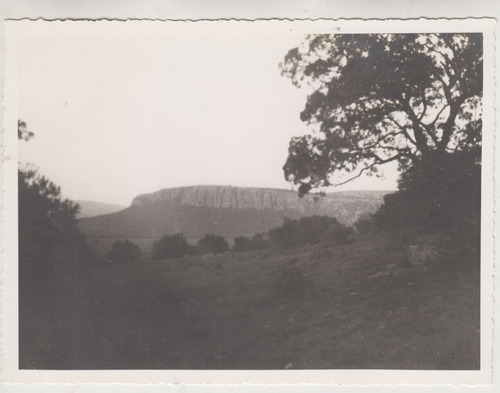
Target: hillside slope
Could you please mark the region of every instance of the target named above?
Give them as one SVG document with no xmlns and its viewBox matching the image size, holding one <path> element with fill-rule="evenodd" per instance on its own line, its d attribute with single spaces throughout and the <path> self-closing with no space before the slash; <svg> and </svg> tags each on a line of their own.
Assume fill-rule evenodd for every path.
<svg viewBox="0 0 500 393">
<path fill-rule="evenodd" d="M 161 190 L 157 192 L 136 197 L 129 208 L 115 213 L 81 220 L 80 225 L 84 233 L 93 238 L 158 238 L 165 234 L 181 232 L 190 238 L 199 238 L 208 233 L 215 233 L 226 237 L 247 236 L 281 225 L 285 217 L 294 218 L 313 215 L 329 215 L 335 217 L 342 223 L 352 225 L 361 215 L 373 213 L 381 205 L 385 191 L 356 191 L 331 193 L 323 197 L 309 195 L 300 199 L 296 192 L 286 190 L 216 186 L 195 186 Z"/>
<path fill-rule="evenodd" d="M 80 218 L 91 217 L 113 213 L 117 212 L 126 208 L 126 206 L 119 205 L 99 202 L 93 201 L 88 201 L 78 200 L 74 201 L 80 205 L 81 209 L 77 217 Z"/>
<path fill-rule="evenodd" d="M 390 369 L 452 370 L 479 368 L 479 349 L 480 281 L 478 261 L 464 253 L 424 268 L 412 269 L 405 266 L 408 245 L 386 234 L 342 246 L 318 245 L 285 250 L 275 249 L 161 261 L 152 260 L 147 254 L 139 261 L 123 265 L 109 264 L 93 267 L 75 276 L 66 275 L 52 285 L 62 296 L 38 296 L 21 304 L 20 319 L 20 367 L 43 369 L 281 369 Z M 31 284 L 29 294 L 38 285 L 50 292 L 50 288 L 37 277 Z"/>
</svg>

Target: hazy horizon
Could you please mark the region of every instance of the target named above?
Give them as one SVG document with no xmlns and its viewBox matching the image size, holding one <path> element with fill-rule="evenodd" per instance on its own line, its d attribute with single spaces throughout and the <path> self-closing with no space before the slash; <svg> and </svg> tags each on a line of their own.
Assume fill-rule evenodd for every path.
<svg viewBox="0 0 500 393">
<path fill-rule="evenodd" d="M 194 185 L 179 186 L 175 186 L 163 188 L 157 190 L 150 193 L 143 193 L 139 194 L 132 198 L 133 199 L 138 196 L 151 194 L 161 190 L 181 188 L 202 187 L 224 187 L 260 189 L 268 189 L 272 190 L 281 191 L 298 192 L 290 188 L 268 187 L 239 186 L 211 184 L 192 184 Z M 332 189 L 327 192 L 327 194 L 341 192 L 370 192 L 368 191 L 377 192 L 387 192 L 396 191 L 393 189 L 358 189 L 354 190 L 348 189 Z M 105 202 L 96 200 L 76 199 L 75 198 L 74 202 L 92 202 L 112 205 L 128 207 L 132 204 L 132 199 L 130 203 L 126 204 L 111 202 Z M 310 194 L 314 194 L 313 190 Z"/>
<path fill-rule="evenodd" d="M 307 92 L 294 87 L 290 80 L 280 75 L 279 64 L 290 49 L 300 44 L 303 38 L 300 34 L 259 35 L 187 34 L 126 35 L 104 33 L 84 26 L 84 32 L 20 36 L 18 46 L 18 90 L 19 116 L 36 135 L 30 142 L 19 141 L 19 161 L 35 164 L 41 173 L 61 187 L 64 198 L 129 205 L 135 196 L 166 188 L 208 184 L 289 189 L 293 186 L 284 180 L 282 168 L 286 159 L 290 138 L 311 131 L 299 118 L 307 98 Z M 334 190 L 396 190 L 397 169 L 394 165 L 384 170 L 387 180 L 363 177 Z"/>
</svg>

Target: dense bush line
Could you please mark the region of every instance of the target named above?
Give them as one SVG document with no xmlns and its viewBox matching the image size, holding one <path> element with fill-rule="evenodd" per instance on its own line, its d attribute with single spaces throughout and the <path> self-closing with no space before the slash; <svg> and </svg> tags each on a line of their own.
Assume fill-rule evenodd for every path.
<svg viewBox="0 0 500 393">
<path fill-rule="evenodd" d="M 290 247 L 307 244 L 315 244 L 323 241 L 332 244 L 345 244 L 354 240 L 354 229 L 341 224 L 334 217 L 322 216 L 313 216 L 309 217 L 303 217 L 299 219 L 285 219 L 284 223 L 279 227 L 270 230 L 269 233 L 271 241 L 276 244 L 285 247 Z"/>
<path fill-rule="evenodd" d="M 262 233 L 257 233 L 250 239 L 246 237 L 242 236 L 236 237 L 234 240 L 233 251 L 245 251 L 265 249 L 270 247 L 271 243 L 269 239 Z"/>
</svg>

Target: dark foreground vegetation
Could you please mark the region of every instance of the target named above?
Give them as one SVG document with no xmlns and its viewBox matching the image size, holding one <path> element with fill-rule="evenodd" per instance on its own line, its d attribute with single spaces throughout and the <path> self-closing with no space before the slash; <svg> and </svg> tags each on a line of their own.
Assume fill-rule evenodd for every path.
<svg viewBox="0 0 500 393">
<path fill-rule="evenodd" d="M 341 224 L 334 217 L 324 216 L 311 216 L 297 219 L 285 218 L 283 224 L 264 233 L 256 233 L 250 238 L 243 236 L 235 237 L 232 250 L 236 252 L 267 249 L 273 246 L 286 248 L 309 244 L 317 244 L 323 242 L 329 242 L 333 245 L 344 244 L 354 241 L 355 237 L 354 228 Z M 160 260 L 180 258 L 189 255 L 221 254 L 230 250 L 229 243 L 222 235 L 207 234 L 197 241 L 196 245 L 191 245 L 184 234 L 178 233 L 171 235 L 165 235 L 153 243 L 151 249 L 153 258 Z M 113 248 L 109 255 L 114 252 L 115 248 L 128 246 L 128 249 L 132 252 L 131 246 L 137 247 L 128 240 L 122 242 L 118 241 L 113 243 Z M 125 250 L 120 250 L 124 260 L 132 261 L 136 258 L 124 254 Z M 108 257 L 108 261 L 118 260 Z"/>
<path fill-rule="evenodd" d="M 21 280 L 20 361 L 20 368 L 57 369 L 281 369 L 292 362 L 294 368 L 478 369 L 479 365 L 479 264 L 476 256 L 462 252 L 437 264 L 418 269 L 407 266 L 407 242 L 390 236 L 375 236 L 342 246 L 321 245 L 282 249 L 272 249 L 161 261 L 144 254 L 139 263 L 97 265 L 79 271 L 73 275 L 63 271 L 39 276 L 37 280 Z"/>
<path fill-rule="evenodd" d="M 410 176 L 401 180 L 402 191 L 389 196 L 377 214 L 360 221 L 356 230 L 339 225 L 334 218 L 318 217 L 286 221 L 267 236 L 258 234 L 251 239 L 236 238 L 231 252 L 221 236 L 207 235 L 196 244 L 199 253 L 190 253 L 190 246 L 181 234 L 164 237 L 154 244 L 151 252 L 142 253 L 134 241 L 116 241 L 101 256 L 92 252 L 76 225 L 77 206 L 61 199 L 60 189 L 34 172 L 21 170 L 19 180 L 20 225 L 19 298 L 19 367 L 23 369 L 278 369 L 284 368 L 321 369 L 378 368 L 405 369 L 479 369 L 480 352 L 480 267 L 478 241 L 479 209 L 477 203 L 478 177 L 469 184 L 450 177 L 442 182 L 455 191 L 453 201 L 430 213 L 426 199 L 441 197 L 429 191 L 421 195 L 411 189 Z M 410 265 L 408 250 L 419 240 L 423 245 L 437 239 L 443 252 L 420 266 Z M 158 250 L 169 254 L 157 257 Z"/>
</svg>

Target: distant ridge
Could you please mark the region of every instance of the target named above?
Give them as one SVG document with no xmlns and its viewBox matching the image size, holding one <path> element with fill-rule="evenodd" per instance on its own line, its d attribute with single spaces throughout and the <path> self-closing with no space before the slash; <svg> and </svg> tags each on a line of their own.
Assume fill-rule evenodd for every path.
<svg viewBox="0 0 500 393">
<path fill-rule="evenodd" d="M 121 205 L 98 202 L 92 201 L 85 201 L 79 200 L 74 202 L 79 204 L 81 208 L 77 218 L 91 217 L 95 216 L 108 214 L 116 212 L 124 209 L 127 207 Z"/>
<path fill-rule="evenodd" d="M 312 194 L 300 198 L 296 191 L 280 189 L 204 185 L 202 186 L 193 186 L 170 188 L 163 189 L 152 193 L 140 195 L 133 199 L 131 206 L 139 206 L 160 201 L 171 201 L 181 205 L 200 206 L 219 208 L 270 210 L 276 211 L 285 210 L 293 210 L 302 214 L 317 213 L 325 214 L 334 212 L 338 213 L 338 207 L 336 202 L 355 199 L 368 201 L 381 200 L 389 191 L 342 191 L 329 193 L 322 197 L 318 195 Z M 355 222 L 345 217 L 346 222 Z"/>
<path fill-rule="evenodd" d="M 81 219 L 81 228 L 90 237 L 101 237 L 158 238 L 165 234 L 181 232 L 190 238 L 199 238 L 209 232 L 229 237 L 248 236 L 265 231 L 282 223 L 284 218 L 294 218 L 313 215 L 327 215 L 335 217 L 342 223 L 352 225 L 361 215 L 374 213 L 383 201 L 383 196 L 391 191 L 345 191 L 328 193 L 323 197 L 316 195 L 308 195 L 300 199 L 296 191 L 266 188 L 251 188 L 224 186 L 208 186 L 204 185 L 163 189 L 153 193 L 140 195 L 133 199 L 131 206 L 123 210 L 103 216 Z"/>
</svg>

